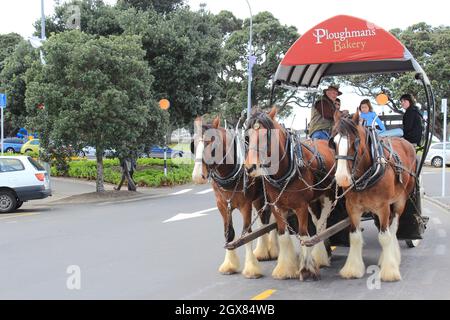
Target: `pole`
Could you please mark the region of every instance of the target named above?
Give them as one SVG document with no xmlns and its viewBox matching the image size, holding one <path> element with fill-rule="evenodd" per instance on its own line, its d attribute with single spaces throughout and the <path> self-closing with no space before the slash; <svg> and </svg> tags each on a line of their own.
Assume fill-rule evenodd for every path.
<svg viewBox="0 0 450 320">
<path fill-rule="evenodd" d="M 250 13 L 250 33 L 248 47 L 248 87 L 247 108 L 247 119 L 251 118 L 250 117 L 251 109 L 251 93 L 252 73 L 252 69 L 254 61 L 254 60 L 252 56 L 252 13 L 250 4 L 248 0 L 246 0 Z"/>
<path fill-rule="evenodd" d="M 44 0 L 41 0 L 41 40 L 45 40 L 46 36 L 45 35 L 45 21 L 44 4 Z"/>
<path fill-rule="evenodd" d="M 167 147 L 164 147 L 164 176 L 167 176 Z"/>
<path fill-rule="evenodd" d="M 443 122 L 443 153 L 442 158 L 443 156 L 442 171 L 442 192 L 441 196 L 445 198 L 446 178 L 446 169 L 445 171 L 446 165 L 446 151 L 447 131 L 447 99 L 442 99 L 442 112 L 444 113 Z"/>
</svg>

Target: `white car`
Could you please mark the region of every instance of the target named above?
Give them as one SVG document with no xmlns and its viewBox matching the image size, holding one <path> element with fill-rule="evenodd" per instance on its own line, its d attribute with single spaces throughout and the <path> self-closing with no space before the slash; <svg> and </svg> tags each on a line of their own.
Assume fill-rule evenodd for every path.
<svg viewBox="0 0 450 320">
<path fill-rule="evenodd" d="M 443 143 L 441 142 L 442 143 L 437 143 L 431 144 L 429 151 L 425 160 L 425 164 L 430 164 L 435 167 L 442 167 L 443 163 Z M 450 164 L 450 142 L 446 142 L 446 165 Z"/>
<path fill-rule="evenodd" d="M 25 156 L 0 156 L 0 213 L 6 213 L 11 212 L 21 207 L 23 202 L 35 199 L 42 199 L 51 196 L 50 178 L 44 167 L 31 157 Z"/>
</svg>

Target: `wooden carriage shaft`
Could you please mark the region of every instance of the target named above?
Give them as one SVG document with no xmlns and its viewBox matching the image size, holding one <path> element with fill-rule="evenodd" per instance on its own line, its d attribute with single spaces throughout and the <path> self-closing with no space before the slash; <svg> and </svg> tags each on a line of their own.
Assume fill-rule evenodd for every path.
<svg viewBox="0 0 450 320">
<path fill-rule="evenodd" d="M 349 226 L 350 226 L 350 220 L 351 219 L 347 218 L 326 229 L 322 232 L 302 241 L 302 245 L 309 247 L 313 246 L 321 241 L 325 240 Z M 276 222 L 268 225 L 261 227 L 253 232 L 244 237 L 237 240 L 229 243 L 225 245 L 225 249 L 233 250 L 273 230 L 276 229 L 277 225 Z"/>
</svg>

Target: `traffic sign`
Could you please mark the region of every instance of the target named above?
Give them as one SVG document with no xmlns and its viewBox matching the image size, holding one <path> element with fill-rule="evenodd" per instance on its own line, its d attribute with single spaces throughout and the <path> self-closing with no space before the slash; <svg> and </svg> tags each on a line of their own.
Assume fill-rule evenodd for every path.
<svg viewBox="0 0 450 320">
<path fill-rule="evenodd" d="M 6 98 L 6 94 L 0 93 L 0 108 L 6 108 L 7 102 Z"/>
</svg>

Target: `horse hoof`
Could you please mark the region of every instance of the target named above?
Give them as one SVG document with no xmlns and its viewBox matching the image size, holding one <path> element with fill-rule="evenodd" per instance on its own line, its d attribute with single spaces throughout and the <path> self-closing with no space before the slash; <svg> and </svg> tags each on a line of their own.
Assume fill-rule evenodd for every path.
<svg viewBox="0 0 450 320">
<path fill-rule="evenodd" d="M 380 277 L 382 281 L 387 282 L 391 282 L 400 281 L 401 279 L 401 275 L 399 270 L 392 269 L 382 268 L 380 272 Z"/>
<path fill-rule="evenodd" d="M 316 281 L 320 280 L 320 275 L 318 270 L 314 271 L 306 269 L 301 269 L 303 270 L 300 270 L 299 280 L 302 281 Z"/>
<path fill-rule="evenodd" d="M 340 274 L 342 278 L 349 279 L 361 278 L 363 277 L 365 273 L 365 269 L 364 264 L 361 268 L 355 269 L 350 268 L 346 266 L 345 266 L 340 270 Z"/>
<path fill-rule="evenodd" d="M 272 273 L 272 277 L 275 279 L 280 280 L 293 279 L 298 277 L 298 271 L 296 270 L 287 270 L 283 271 L 276 268 L 275 268 L 273 272 Z"/>
<path fill-rule="evenodd" d="M 231 275 L 237 273 L 238 273 L 238 269 L 232 266 L 226 266 L 222 265 L 219 269 L 219 272 L 223 275 Z"/>
<path fill-rule="evenodd" d="M 245 278 L 250 279 L 258 279 L 262 277 L 262 274 L 260 273 L 250 273 L 242 272 L 242 274 L 243 274 Z"/>
</svg>

